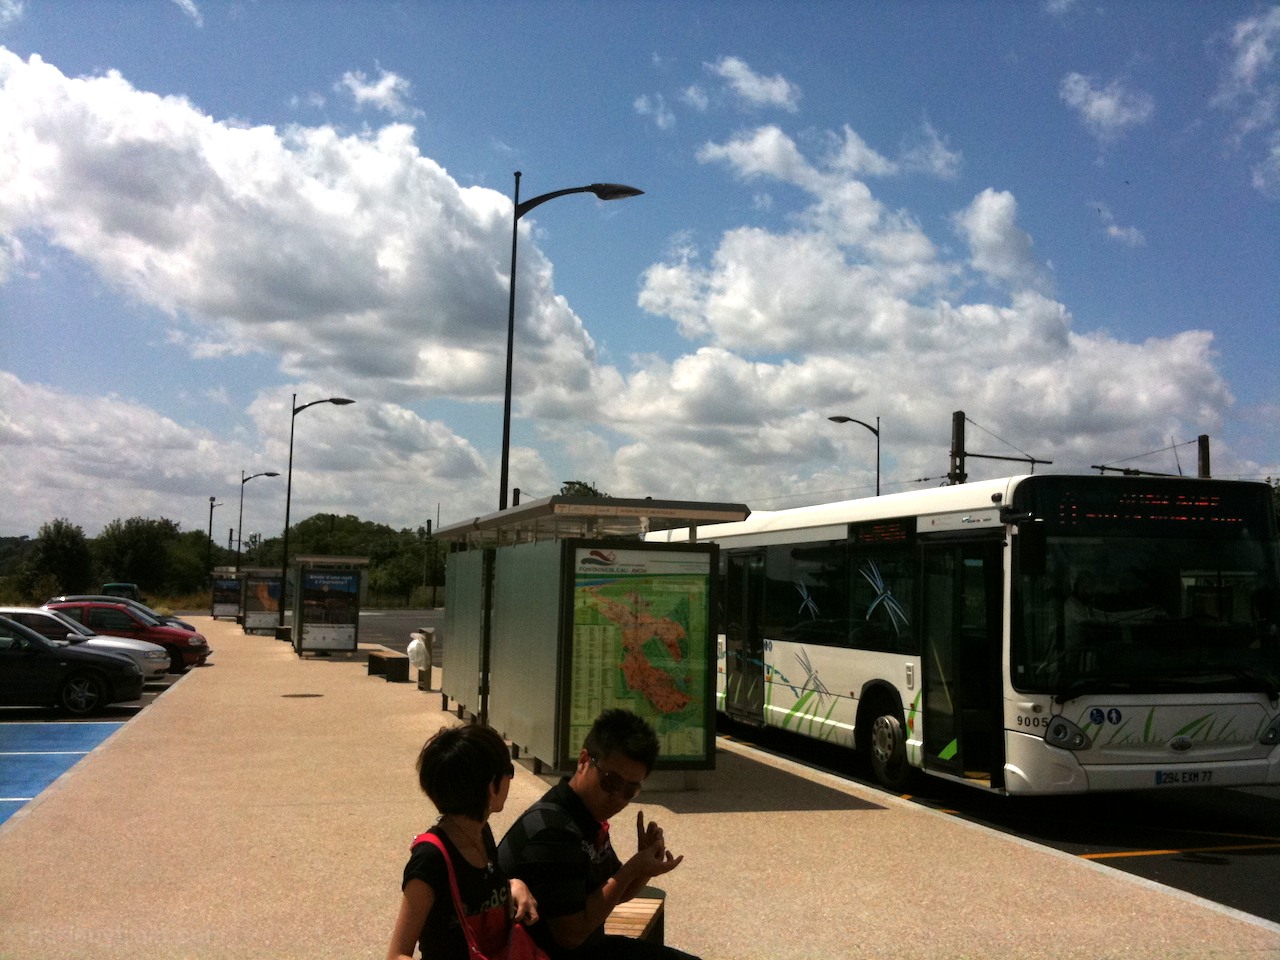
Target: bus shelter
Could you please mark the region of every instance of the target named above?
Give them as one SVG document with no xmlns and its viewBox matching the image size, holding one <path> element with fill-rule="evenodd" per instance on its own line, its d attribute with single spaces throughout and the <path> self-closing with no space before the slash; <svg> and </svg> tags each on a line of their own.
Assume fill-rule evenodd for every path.
<svg viewBox="0 0 1280 960">
<path fill-rule="evenodd" d="M 231 618 L 237 617 L 240 611 L 240 581 L 234 568 L 226 567 L 216 567 L 213 571 L 211 607 L 211 616 L 215 619 L 222 617 Z"/>
<path fill-rule="evenodd" d="M 291 571 L 293 582 L 293 645 L 297 653 L 342 651 L 353 652 L 357 649 L 359 614 L 364 587 L 364 568 L 370 563 L 368 558 L 334 556 L 298 556 Z"/>
<path fill-rule="evenodd" d="M 279 568 L 243 567 L 239 570 L 240 580 L 240 622 L 245 633 L 273 633 L 279 622 L 280 587 L 281 581 Z"/>
<path fill-rule="evenodd" d="M 443 528 L 437 535 L 451 543 L 447 572 L 442 694 L 504 734 L 520 750 L 557 770 L 572 769 L 589 726 L 604 708 L 623 707 L 645 717 L 658 733 L 661 747 L 657 769 L 698 770 L 714 766 L 714 739 L 718 546 L 707 543 L 649 543 L 643 538 L 648 531 L 745 519 L 750 510 L 739 504 L 554 496 Z"/>
</svg>

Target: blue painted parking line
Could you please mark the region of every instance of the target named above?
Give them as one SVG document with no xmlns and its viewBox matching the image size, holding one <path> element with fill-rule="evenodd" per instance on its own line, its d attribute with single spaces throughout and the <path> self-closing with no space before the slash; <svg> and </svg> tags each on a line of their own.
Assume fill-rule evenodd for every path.
<svg viewBox="0 0 1280 960">
<path fill-rule="evenodd" d="M 123 726 L 123 722 L 90 722 L 86 723 L 24 723 L 0 724 L 0 824 L 8 819 L 87 754 Z"/>
</svg>

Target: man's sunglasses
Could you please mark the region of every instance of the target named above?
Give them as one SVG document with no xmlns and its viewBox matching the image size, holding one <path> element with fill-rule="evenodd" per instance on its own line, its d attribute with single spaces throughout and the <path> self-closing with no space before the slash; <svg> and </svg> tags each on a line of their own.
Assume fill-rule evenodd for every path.
<svg viewBox="0 0 1280 960">
<path fill-rule="evenodd" d="M 609 794 L 622 796 L 629 800 L 637 795 L 642 787 L 642 782 L 627 780 L 615 772 L 605 770 L 600 765 L 597 757 L 589 755 L 590 764 L 595 767 L 599 775 L 601 787 Z"/>
</svg>

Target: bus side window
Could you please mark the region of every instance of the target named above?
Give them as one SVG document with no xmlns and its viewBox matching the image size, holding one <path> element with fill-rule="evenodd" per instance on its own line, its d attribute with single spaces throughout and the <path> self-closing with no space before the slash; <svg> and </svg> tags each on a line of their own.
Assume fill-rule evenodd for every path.
<svg viewBox="0 0 1280 960">
<path fill-rule="evenodd" d="M 914 547 L 905 546 L 886 549 L 869 550 L 852 558 L 850 565 L 853 615 L 852 634 L 853 644 L 856 648 L 900 653 L 915 653 L 917 648 L 913 623 L 917 573 Z"/>
</svg>

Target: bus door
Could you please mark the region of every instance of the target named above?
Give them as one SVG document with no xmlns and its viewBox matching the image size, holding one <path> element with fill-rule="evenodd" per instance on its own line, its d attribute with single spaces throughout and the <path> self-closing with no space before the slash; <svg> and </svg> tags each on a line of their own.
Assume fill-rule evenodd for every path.
<svg viewBox="0 0 1280 960">
<path fill-rule="evenodd" d="M 935 542 L 923 544 L 923 723 L 924 767 L 932 771 L 988 783 L 993 788 L 1003 788 L 1004 743 L 1001 707 L 1002 541 L 984 538 Z"/>
<path fill-rule="evenodd" d="M 760 623 L 763 604 L 765 554 L 763 550 L 725 551 L 726 566 L 724 628 L 726 644 L 725 675 L 725 710 L 732 717 L 754 723 L 764 723 L 764 654 Z"/>
</svg>

